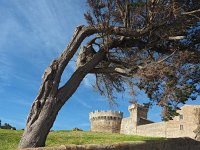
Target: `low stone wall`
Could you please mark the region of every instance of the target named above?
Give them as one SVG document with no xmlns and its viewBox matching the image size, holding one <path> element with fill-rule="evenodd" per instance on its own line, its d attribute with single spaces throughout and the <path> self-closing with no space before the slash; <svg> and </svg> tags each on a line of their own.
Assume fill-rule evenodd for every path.
<svg viewBox="0 0 200 150">
<path fill-rule="evenodd" d="M 198 142 L 192 139 L 188 138 L 177 138 L 175 139 L 170 139 L 159 141 L 151 141 L 133 142 L 127 142 L 112 144 L 97 144 L 79 145 L 63 145 L 59 147 L 46 148 L 42 148 L 26 149 L 27 150 L 199 150 L 200 148 L 200 142 Z"/>
</svg>

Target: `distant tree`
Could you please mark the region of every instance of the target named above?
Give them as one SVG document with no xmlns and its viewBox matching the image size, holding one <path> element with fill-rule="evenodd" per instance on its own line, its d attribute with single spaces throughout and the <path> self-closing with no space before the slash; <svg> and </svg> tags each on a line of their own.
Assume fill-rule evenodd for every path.
<svg viewBox="0 0 200 150">
<path fill-rule="evenodd" d="M 6 123 L 0 127 L 3 129 L 9 129 L 16 130 L 16 128 L 12 126 L 8 123 Z"/>
<path fill-rule="evenodd" d="M 111 103 L 114 103 L 115 98 L 114 93 L 125 91 L 126 83 L 130 83 L 145 91 L 150 100 L 149 105 L 155 103 L 163 108 L 163 117 L 169 119 L 173 116 L 180 103 L 184 103 L 190 98 L 195 100 L 200 92 L 199 86 L 200 80 L 200 45 L 199 43 L 200 39 L 199 20 L 200 4 L 199 0 L 142 0 L 138 1 L 130 0 L 88 0 L 89 11 L 84 14 L 89 25 L 77 27 L 71 40 L 60 56 L 53 61 L 45 71 L 42 78 L 42 83 L 38 94 L 34 101 L 29 114 L 25 130 L 19 145 L 20 148 L 33 147 L 40 147 L 45 145 L 45 141 L 59 111 L 65 103 L 74 93 L 85 76 L 90 73 L 96 75 L 96 87 L 103 95 L 107 96 Z M 61 87 L 60 83 L 61 77 L 66 67 L 70 61 L 78 52 L 79 46 L 80 48 L 76 63 L 77 67 L 73 74 Z M 84 39 L 90 41 L 84 46 L 80 47 Z"/>
<path fill-rule="evenodd" d="M 73 131 L 84 131 L 81 129 L 76 127 L 71 130 Z"/>
<path fill-rule="evenodd" d="M 0 129 L 1 127 L 1 119 L 0 121 Z"/>
</svg>

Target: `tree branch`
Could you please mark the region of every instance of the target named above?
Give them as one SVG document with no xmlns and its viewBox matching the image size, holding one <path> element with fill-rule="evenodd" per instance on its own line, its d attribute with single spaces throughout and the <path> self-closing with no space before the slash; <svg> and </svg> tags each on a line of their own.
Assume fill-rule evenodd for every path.
<svg viewBox="0 0 200 150">
<path fill-rule="evenodd" d="M 80 46 L 80 45 L 85 38 L 94 34 L 107 32 L 103 26 L 104 25 L 99 25 L 95 26 L 78 26 L 71 41 L 68 45 L 64 50 L 60 56 L 55 60 L 54 59 L 54 64 L 49 65 L 59 64 L 58 66 L 54 68 L 56 72 L 52 80 L 53 82 L 54 80 L 53 86 L 54 90 L 58 88 L 61 76 L 66 66 L 72 58 L 77 51 Z M 163 23 L 156 25 L 151 25 L 147 28 L 138 31 L 128 28 L 112 26 L 107 28 L 107 30 L 109 30 L 111 34 L 116 35 L 127 37 L 131 37 L 129 38 L 124 38 L 123 40 L 119 41 L 119 39 L 112 41 L 114 42 L 108 43 L 107 43 L 109 46 L 109 48 L 120 47 L 130 47 L 135 45 L 144 47 L 145 43 L 138 39 L 136 39 L 147 33 L 151 30 L 157 27 L 159 27 L 165 24 L 163 21 Z"/>
<path fill-rule="evenodd" d="M 92 69 L 89 73 L 102 74 L 117 74 L 127 77 L 133 77 L 133 74 L 137 71 L 137 67 L 133 69 L 122 68 L 118 67 L 110 67 L 106 68 L 96 68 Z"/>
<path fill-rule="evenodd" d="M 139 66 L 138 65 L 139 69 L 143 69 L 148 67 L 150 65 L 155 64 L 156 65 L 163 62 L 173 56 L 176 52 L 176 49 L 175 51 L 165 58 L 161 60 L 148 64 L 144 66 Z"/>
<path fill-rule="evenodd" d="M 169 40 L 181 40 L 185 38 L 185 36 L 171 36 L 170 35 Z"/>
<path fill-rule="evenodd" d="M 193 11 L 187 12 L 180 13 L 183 15 L 189 15 L 195 13 L 200 12 L 200 9 L 198 9 Z"/>
<path fill-rule="evenodd" d="M 106 51 L 105 52 L 104 48 L 101 48 L 94 56 L 91 60 L 84 65 L 78 68 L 77 69 L 73 74 L 69 80 L 59 89 L 58 96 L 61 100 L 63 105 L 70 96 L 74 93 L 83 79 L 90 71 L 93 68 L 105 57 Z M 72 85 L 74 86 L 71 86 Z"/>
</svg>

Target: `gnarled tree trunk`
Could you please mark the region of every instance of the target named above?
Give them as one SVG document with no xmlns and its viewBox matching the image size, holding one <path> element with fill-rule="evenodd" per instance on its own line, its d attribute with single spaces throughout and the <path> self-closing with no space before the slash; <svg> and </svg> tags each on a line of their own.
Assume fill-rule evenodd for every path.
<svg viewBox="0 0 200 150">
<path fill-rule="evenodd" d="M 27 120 L 27 124 L 19 145 L 19 148 L 36 147 L 40 147 L 44 146 L 48 134 L 54 122 L 59 111 L 64 104 L 72 95 L 76 90 L 83 79 L 91 69 L 95 67 L 103 58 L 106 55 L 103 49 L 98 52 L 92 59 L 83 66 L 79 67 L 73 74 L 69 80 L 63 86 L 59 88 L 59 84 L 61 76 L 66 66 L 69 62 L 76 52 L 82 41 L 88 36 L 94 33 L 93 29 L 86 27 L 81 26 L 76 28 L 77 29 L 69 45 L 59 57 L 53 61 L 51 65 L 46 69 L 44 74 L 42 78 L 42 82 L 39 93 L 34 102 Z"/>
</svg>

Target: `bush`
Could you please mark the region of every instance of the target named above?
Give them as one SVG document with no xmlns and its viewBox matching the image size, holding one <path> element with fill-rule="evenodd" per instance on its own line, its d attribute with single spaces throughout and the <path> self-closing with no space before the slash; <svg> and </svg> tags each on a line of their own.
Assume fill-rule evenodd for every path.
<svg viewBox="0 0 200 150">
<path fill-rule="evenodd" d="M 77 128 L 73 128 L 72 131 L 84 131 L 81 129 Z"/>
</svg>

